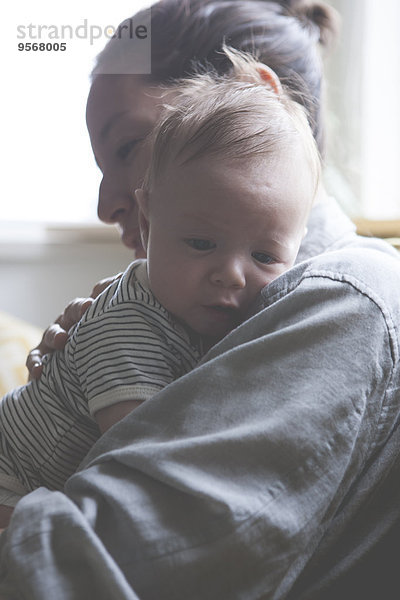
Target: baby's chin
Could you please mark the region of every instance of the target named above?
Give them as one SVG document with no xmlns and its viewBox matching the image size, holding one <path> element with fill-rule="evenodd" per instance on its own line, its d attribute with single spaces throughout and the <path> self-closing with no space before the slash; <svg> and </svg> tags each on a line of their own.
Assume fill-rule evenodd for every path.
<svg viewBox="0 0 400 600">
<path fill-rule="evenodd" d="M 239 318 L 238 312 L 233 310 L 224 308 L 219 306 L 208 306 L 202 308 L 202 319 L 200 323 L 188 324 L 196 333 L 200 335 L 206 340 L 213 345 L 225 337 L 229 333 L 238 326 L 241 321 Z"/>
<path fill-rule="evenodd" d="M 242 322 L 247 320 L 249 319 L 259 312 L 264 308 L 264 304 L 262 296 L 260 290 L 260 292 L 256 297 L 250 304 L 244 313 Z"/>
</svg>

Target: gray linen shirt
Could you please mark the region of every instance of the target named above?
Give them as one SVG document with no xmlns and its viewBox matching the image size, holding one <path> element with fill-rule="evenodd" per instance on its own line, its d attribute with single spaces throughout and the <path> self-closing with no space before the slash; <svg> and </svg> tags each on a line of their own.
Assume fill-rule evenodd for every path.
<svg viewBox="0 0 400 600">
<path fill-rule="evenodd" d="M 243 600 L 284 598 L 299 584 L 294 598 L 326 598 L 317 592 L 350 554 L 356 555 L 377 525 L 366 508 L 372 498 L 378 508 L 381 480 L 392 476 L 398 452 L 386 452 L 397 431 L 400 409 L 399 331 L 400 319 L 400 262 L 395 252 L 381 241 L 356 237 L 353 226 L 332 200 L 314 207 L 299 263 L 263 290 L 263 309 L 210 350 L 198 368 L 167 387 L 111 429 L 95 444 L 80 472 L 70 478 L 63 493 L 40 489 L 20 500 L 9 527 L 0 540 L 0 593 L 13 599 L 182 600 Z M 346 540 L 346 529 L 361 519 L 362 540 Z M 396 503 L 392 517 L 396 521 L 399 509 Z"/>
</svg>

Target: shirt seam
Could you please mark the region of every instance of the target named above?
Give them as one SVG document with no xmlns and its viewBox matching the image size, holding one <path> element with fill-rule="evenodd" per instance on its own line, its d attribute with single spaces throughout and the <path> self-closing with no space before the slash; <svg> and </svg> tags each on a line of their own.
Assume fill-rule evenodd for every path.
<svg viewBox="0 0 400 600">
<path fill-rule="evenodd" d="M 357 278 L 350 275 L 343 274 L 339 274 L 333 271 L 325 270 L 317 270 L 311 269 L 306 272 L 296 281 L 275 293 L 274 295 L 268 296 L 266 306 L 272 305 L 283 297 L 294 291 L 304 281 L 308 279 L 317 278 L 329 279 L 339 283 L 344 283 L 350 286 L 357 292 L 368 298 L 378 309 L 382 315 L 384 320 L 390 342 L 390 352 L 392 363 L 392 372 L 394 366 L 399 360 L 399 349 L 395 339 L 396 327 L 389 311 L 383 299 L 377 296 L 375 292 L 366 284 L 362 282 Z"/>
<path fill-rule="evenodd" d="M 133 400 L 144 401 L 148 400 L 161 390 L 162 386 L 158 387 L 154 385 L 138 383 L 131 385 L 117 386 L 101 393 L 88 400 L 89 411 L 92 416 L 101 409 L 106 408 L 121 402 Z"/>
<path fill-rule="evenodd" d="M 375 430 L 376 436 L 373 436 L 375 440 L 371 442 L 372 451 L 381 444 L 381 433 L 384 426 L 385 416 L 388 409 L 388 390 L 390 390 L 394 377 L 394 368 L 399 360 L 399 350 L 396 338 L 396 327 L 393 319 L 383 299 L 376 294 L 369 286 L 356 277 L 346 274 L 324 269 L 309 269 L 296 281 L 275 293 L 274 295 L 267 297 L 267 306 L 271 305 L 292 292 L 300 286 L 302 282 L 308 279 L 317 278 L 329 279 L 337 283 L 342 283 L 347 285 L 354 289 L 357 293 L 362 295 L 375 305 L 381 314 L 384 322 L 389 342 L 391 364 L 385 387 L 382 396 L 382 401 L 380 409 L 379 417 L 376 422 Z"/>
</svg>

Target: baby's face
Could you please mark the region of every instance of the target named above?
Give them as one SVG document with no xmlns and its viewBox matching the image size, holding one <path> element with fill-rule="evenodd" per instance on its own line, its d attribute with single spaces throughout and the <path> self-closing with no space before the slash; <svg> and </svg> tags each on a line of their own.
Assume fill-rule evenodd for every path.
<svg viewBox="0 0 400 600">
<path fill-rule="evenodd" d="M 275 154 L 266 158 L 238 161 L 220 161 L 207 157 L 195 160 L 187 165 L 173 167 L 156 183 L 147 204 L 147 219 L 144 227 L 148 236 L 147 251 L 150 287 L 158 300 L 178 319 L 214 344 L 244 320 L 261 290 L 274 279 L 293 265 L 304 233 L 308 214 L 314 194 L 315 183 L 305 158 L 302 158 L 300 150 L 291 150 L 284 156 Z"/>
</svg>

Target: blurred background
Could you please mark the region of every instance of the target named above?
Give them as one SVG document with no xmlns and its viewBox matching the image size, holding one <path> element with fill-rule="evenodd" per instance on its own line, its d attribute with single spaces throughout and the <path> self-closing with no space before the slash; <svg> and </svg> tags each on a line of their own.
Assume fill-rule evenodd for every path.
<svg viewBox="0 0 400 600">
<path fill-rule="evenodd" d="M 26 321 L 39 328 L 47 327 L 72 297 L 88 295 L 96 281 L 125 268 L 133 257 L 131 252 L 123 247 L 115 228 L 99 224 L 96 216 L 97 190 L 101 177 L 93 159 L 85 123 L 85 107 L 94 57 L 107 41 L 105 35 L 96 40 L 83 39 L 67 41 L 67 52 L 34 52 L 18 51 L 18 27 L 41 23 L 68 24 L 75 27 L 85 22 L 103 27 L 116 24 L 152 2 L 141 0 L 119 0 L 113 3 L 100 3 L 89 0 L 60 3 L 47 0 L 20 0 L 8 6 L 5 32 L 2 37 L 3 85 L 1 108 L 3 117 L 1 150 L 3 186 L 0 216 L 0 275 L 1 289 L 0 310 Z M 398 177 L 400 162 L 400 45 L 398 30 L 400 19 L 400 3 L 396 0 L 332 0 L 327 3 L 337 8 L 342 17 L 341 37 L 326 61 L 327 84 L 326 88 L 328 147 L 325 175 L 328 188 L 353 219 L 368 219 L 365 229 L 399 236 L 400 196 Z"/>
</svg>

